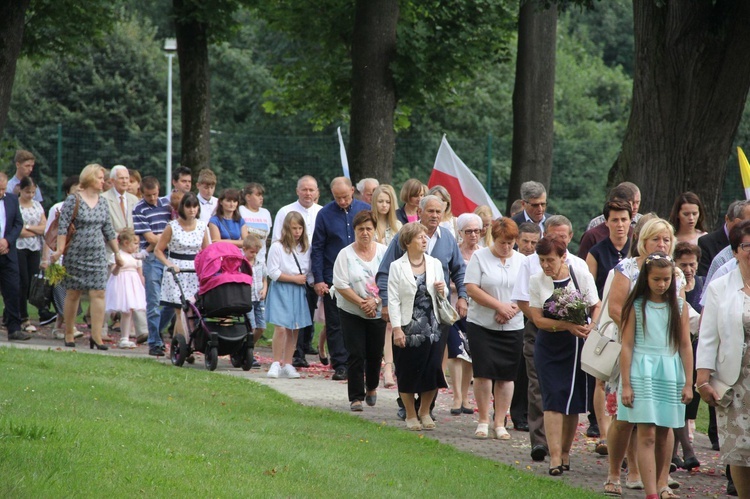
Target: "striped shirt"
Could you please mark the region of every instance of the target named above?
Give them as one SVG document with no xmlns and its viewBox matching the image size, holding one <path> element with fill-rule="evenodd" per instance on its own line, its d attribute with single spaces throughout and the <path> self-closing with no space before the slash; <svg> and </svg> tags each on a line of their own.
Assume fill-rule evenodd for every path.
<svg viewBox="0 0 750 499">
<path fill-rule="evenodd" d="M 163 198 L 158 200 L 158 205 L 151 205 L 144 200 L 140 200 L 133 209 L 134 230 L 137 235 L 141 235 L 148 232 L 152 232 L 155 236 L 161 234 L 171 219 L 171 207 L 168 200 L 164 202 Z M 145 238 L 141 238 L 140 245 L 141 250 L 149 246 Z"/>
</svg>

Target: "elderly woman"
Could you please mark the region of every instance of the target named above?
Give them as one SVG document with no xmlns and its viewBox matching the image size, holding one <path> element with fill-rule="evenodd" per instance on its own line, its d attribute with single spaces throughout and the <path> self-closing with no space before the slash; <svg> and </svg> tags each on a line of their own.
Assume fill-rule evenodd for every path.
<svg viewBox="0 0 750 499">
<path fill-rule="evenodd" d="M 675 242 L 674 230 L 670 223 L 649 213 L 641 218 L 634 230 L 634 240 L 631 246 L 632 257 L 623 260 L 614 268 L 614 275 L 608 297 L 608 313 L 616 325 L 621 323 L 622 308 L 636 281 L 647 256 L 657 251 L 672 256 Z M 628 451 L 629 474 L 626 488 L 643 488 L 635 457 L 635 439 L 631 440 L 634 424 L 614 418 L 606 434 L 609 457 L 609 471 L 604 493 L 611 493 L 620 489 L 620 463 Z M 665 498 L 669 495 L 669 467 L 674 440 L 673 432 L 670 432 L 667 446 L 663 449 L 666 468 L 657 471 L 657 487 Z M 676 272 L 677 289 L 684 300 L 684 276 L 678 268 Z M 613 393 L 609 393 L 607 406 L 613 405 L 609 401 L 617 395 Z"/>
<path fill-rule="evenodd" d="M 537 245 L 536 251 L 543 272 L 531 276 L 529 283 L 530 298 L 529 303 L 531 319 L 539 330 L 535 343 L 534 360 L 541 389 L 544 415 L 544 425 L 550 456 L 549 475 L 558 476 L 570 468 L 570 451 L 577 427 L 579 415 L 588 411 L 587 376 L 581 369 L 580 358 L 583 345 L 598 315 L 600 304 L 593 276 L 587 271 L 574 271 L 565 263 L 566 245 L 559 237 L 543 237 Z M 559 289 L 571 292 L 578 291 L 586 309 L 585 324 L 569 321 L 552 312 L 555 301 L 554 291 Z"/>
<path fill-rule="evenodd" d="M 510 299 L 518 272 L 527 257 L 513 250 L 518 234 L 518 226 L 508 217 L 495 220 L 492 225 L 493 245 L 476 251 L 469 262 L 464 279 L 470 300 L 467 318 L 467 333 L 473 354 L 474 391 L 479 411 L 479 420 L 475 434 L 476 438 L 487 438 L 490 419 L 490 403 L 494 395 L 494 419 L 493 426 L 495 438 L 503 440 L 511 439 L 503 423 L 510 405 L 522 351 L 524 322 L 520 309 Z"/>
<path fill-rule="evenodd" d="M 473 409 L 469 400 L 469 389 L 472 377 L 472 367 L 466 334 L 467 329 L 466 318 L 461 318 L 450 327 L 447 343 L 448 366 L 450 377 L 450 382 L 453 393 L 453 402 L 450 411 L 451 415 L 458 416 L 462 414 L 473 414 Z M 482 219 L 477 215 L 470 213 L 464 213 L 457 218 L 456 223 L 461 241 L 459 248 L 465 264 L 469 262 L 475 252 L 480 249 L 479 241 L 482 228 Z M 452 294 L 454 301 L 457 294 Z"/>
<path fill-rule="evenodd" d="M 405 406 L 407 428 L 414 431 L 435 429 L 435 424 L 430 415 L 430 407 L 438 389 L 447 387 L 441 366 L 442 352 L 440 338 L 441 330 L 437 314 L 437 293 L 447 296 L 447 290 L 440 261 L 426 254 L 428 240 L 425 227 L 417 222 L 405 224 L 399 235 L 399 246 L 406 253 L 390 265 L 387 285 L 390 319 L 393 329 L 394 355 L 400 396 Z M 415 407 L 414 393 L 420 393 L 420 404 L 418 418 Z"/>
<path fill-rule="evenodd" d="M 714 280 L 708 285 L 697 349 L 697 372 L 696 387 L 702 399 L 711 406 L 716 407 L 717 421 L 722 461 L 730 466 L 731 472 L 739 497 L 750 497 L 750 448 L 747 444 L 747 408 L 750 402 L 750 350 L 746 346 L 750 339 L 750 221 L 742 221 L 730 230 L 730 245 L 739 266 L 734 270 Z M 711 383 L 712 378 L 730 387 L 723 399 Z"/>
<path fill-rule="evenodd" d="M 367 210 L 357 213 L 352 222 L 356 241 L 340 251 L 334 264 L 333 273 L 333 282 L 336 294 L 343 299 L 337 299 L 342 330 L 346 348 L 349 353 L 347 364 L 348 374 L 348 393 L 350 404 L 350 410 L 358 412 L 363 410 L 363 400 L 370 406 L 375 406 L 384 344 L 386 323 L 381 318 L 381 301 L 375 279 L 376 274 L 387 247 L 374 241 L 374 237 L 377 225 L 373 212 Z"/>
<path fill-rule="evenodd" d="M 59 223 L 57 249 L 50 257 L 51 262 L 55 262 L 65 253 L 65 267 L 67 274 L 62 283 L 66 290 L 64 309 L 65 323 L 65 347 L 74 347 L 75 321 L 81 295 L 84 290 L 89 290 L 91 322 L 91 336 L 89 343 L 91 349 L 108 350 L 107 346 L 102 343 L 101 334 L 105 310 L 105 292 L 108 276 L 107 259 L 102 239 L 114 253 L 116 265 L 120 268 L 123 264 L 106 201 L 99 198 L 104 186 L 105 169 L 98 164 L 88 164 L 80 174 L 80 192 L 67 198 L 61 209 Z M 68 230 L 72 224 L 76 229 L 68 245 Z"/>
</svg>

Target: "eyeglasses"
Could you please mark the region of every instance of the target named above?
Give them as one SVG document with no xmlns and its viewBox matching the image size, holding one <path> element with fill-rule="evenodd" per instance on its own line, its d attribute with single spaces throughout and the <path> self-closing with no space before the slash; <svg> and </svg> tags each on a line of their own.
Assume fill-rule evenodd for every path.
<svg viewBox="0 0 750 499">
<path fill-rule="evenodd" d="M 536 209 L 542 208 L 546 208 L 547 204 L 546 202 L 534 203 L 529 203 L 524 201 L 524 203 Z"/>
<path fill-rule="evenodd" d="M 739 243 L 738 249 L 740 249 L 744 252 L 750 252 L 750 243 L 741 243 L 740 245 Z"/>
<path fill-rule="evenodd" d="M 464 234 L 477 234 L 481 233 L 481 229 L 466 229 L 462 232 L 464 232 Z"/>
</svg>

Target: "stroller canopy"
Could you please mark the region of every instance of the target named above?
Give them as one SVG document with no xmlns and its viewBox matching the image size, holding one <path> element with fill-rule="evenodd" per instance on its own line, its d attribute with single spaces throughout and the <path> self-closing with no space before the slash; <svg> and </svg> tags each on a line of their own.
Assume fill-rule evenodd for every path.
<svg viewBox="0 0 750 499">
<path fill-rule="evenodd" d="M 215 242 L 198 253 L 195 258 L 195 268 L 199 281 L 199 294 L 203 294 L 216 287 L 226 283 L 240 283 L 252 285 L 252 267 L 240 249 L 231 243 L 223 242 Z"/>
</svg>

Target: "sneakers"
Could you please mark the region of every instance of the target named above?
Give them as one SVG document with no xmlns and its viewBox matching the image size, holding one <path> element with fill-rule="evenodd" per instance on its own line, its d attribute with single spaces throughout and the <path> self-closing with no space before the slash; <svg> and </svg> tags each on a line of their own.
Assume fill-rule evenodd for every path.
<svg viewBox="0 0 750 499">
<path fill-rule="evenodd" d="M 166 348 L 164 344 L 156 346 L 151 346 L 149 349 L 149 355 L 158 357 L 161 356 L 165 356 Z"/>
<path fill-rule="evenodd" d="M 39 320 L 40 325 L 45 325 L 49 324 L 53 322 L 57 319 L 57 313 L 46 311 L 40 311 L 40 322 Z"/>
<path fill-rule="evenodd" d="M 281 367 L 279 362 L 273 362 L 270 367 L 267 373 L 267 377 L 270 378 L 279 378 L 279 375 L 281 371 Z"/>
<path fill-rule="evenodd" d="M 29 333 L 37 332 L 37 328 L 28 321 L 25 321 L 21 326 L 22 330 Z"/>
<path fill-rule="evenodd" d="M 19 330 L 12 333 L 8 333 L 8 340 L 11 341 L 25 341 L 30 339 L 31 335 Z"/>
<path fill-rule="evenodd" d="M 118 343 L 118 348 L 123 349 L 132 349 L 136 348 L 136 344 L 128 339 L 129 338 L 121 338 Z"/>
<path fill-rule="evenodd" d="M 285 364 L 281 369 L 282 376 L 291 379 L 295 379 L 300 378 L 300 375 L 292 364 Z"/>
</svg>

